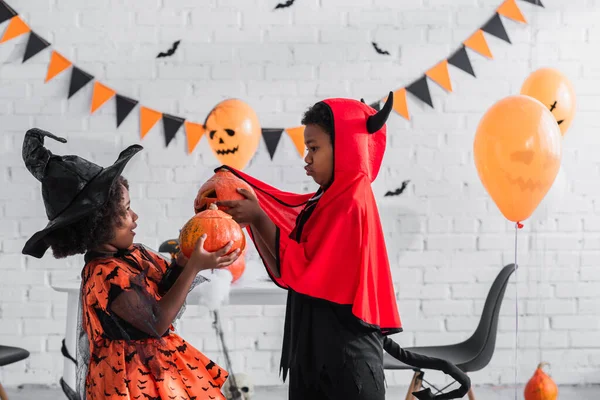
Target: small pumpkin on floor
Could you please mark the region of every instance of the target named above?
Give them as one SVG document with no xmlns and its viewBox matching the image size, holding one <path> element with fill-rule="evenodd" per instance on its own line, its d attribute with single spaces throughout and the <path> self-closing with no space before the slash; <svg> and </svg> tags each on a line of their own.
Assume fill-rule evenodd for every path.
<svg viewBox="0 0 600 400">
<path fill-rule="evenodd" d="M 526 385 L 524 390 L 525 400 L 556 400 L 558 396 L 558 387 L 551 377 L 544 372 L 543 367 L 550 364 L 543 362 L 538 365 L 536 370 L 531 378 Z"/>
<path fill-rule="evenodd" d="M 241 228 L 231 216 L 222 211 L 218 210 L 217 206 L 213 202 L 208 209 L 197 214 L 186 223 L 181 230 L 179 238 L 180 248 L 182 253 L 189 258 L 194 250 L 197 242 L 203 234 L 207 233 L 207 237 L 203 247 L 208 251 L 212 252 L 216 251 L 226 245 L 229 241 L 234 241 L 230 253 L 237 249 L 244 250 L 246 243 L 245 236 Z"/>
</svg>

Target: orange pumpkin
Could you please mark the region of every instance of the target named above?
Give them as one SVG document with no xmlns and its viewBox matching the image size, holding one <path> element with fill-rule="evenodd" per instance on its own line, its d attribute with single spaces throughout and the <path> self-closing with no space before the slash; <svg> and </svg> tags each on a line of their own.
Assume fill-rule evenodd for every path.
<svg viewBox="0 0 600 400">
<path fill-rule="evenodd" d="M 242 101 L 237 99 L 228 99 L 216 105 L 209 114 L 204 124 L 210 147 L 218 160 L 223 164 L 242 170 L 253 156 L 257 150 L 262 132 L 257 114 L 249 105 Z"/>
<path fill-rule="evenodd" d="M 534 374 L 525 387 L 524 392 L 525 400 L 556 400 L 558 395 L 558 387 L 552 379 L 541 369 L 548 363 L 540 363 L 537 368 Z"/>
<path fill-rule="evenodd" d="M 200 187 L 194 202 L 194 209 L 196 213 L 200 212 L 208 208 L 209 205 L 217 201 L 234 200 L 241 200 L 245 197 L 236 191 L 239 188 L 243 188 L 254 194 L 253 188 L 243 180 L 239 178 L 229 171 L 225 169 L 219 169 L 213 176 Z M 223 210 L 227 208 L 222 206 L 218 208 Z"/>
<path fill-rule="evenodd" d="M 244 250 L 246 243 L 245 236 L 240 226 L 235 222 L 231 216 L 218 209 L 215 204 L 211 204 L 208 209 L 197 214 L 188 221 L 183 227 L 180 232 L 179 240 L 181 252 L 189 258 L 194 250 L 198 241 L 202 235 L 206 233 L 207 237 L 203 248 L 209 252 L 213 252 L 220 249 L 232 240 L 233 244 L 230 253 L 237 249 Z"/>
</svg>

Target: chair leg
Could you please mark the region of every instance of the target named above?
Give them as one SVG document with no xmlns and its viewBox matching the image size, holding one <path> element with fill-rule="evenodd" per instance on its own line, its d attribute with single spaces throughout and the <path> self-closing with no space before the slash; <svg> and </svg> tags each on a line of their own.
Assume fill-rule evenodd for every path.
<svg viewBox="0 0 600 400">
<path fill-rule="evenodd" d="M 0 400 L 8 400 L 8 396 L 1 384 L 0 382 Z"/>
<path fill-rule="evenodd" d="M 415 384 L 413 389 L 413 393 L 414 392 L 421 390 L 422 388 L 423 379 L 424 373 L 423 371 L 419 371 L 417 377 L 416 375 Z M 412 397 L 415 399 L 417 398 Z"/>
<path fill-rule="evenodd" d="M 420 371 L 415 371 L 414 375 L 408 388 L 407 394 L 406 395 L 405 400 L 412 400 L 413 398 L 412 392 L 414 391 L 415 383 L 416 385 L 417 378 L 419 375 Z"/>
<path fill-rule="evenodd" d="M 471 387 L 468 392 L 468 400 L 475 400 L 475 396 L 473 392 L 473 388 Z"/>
</svg>

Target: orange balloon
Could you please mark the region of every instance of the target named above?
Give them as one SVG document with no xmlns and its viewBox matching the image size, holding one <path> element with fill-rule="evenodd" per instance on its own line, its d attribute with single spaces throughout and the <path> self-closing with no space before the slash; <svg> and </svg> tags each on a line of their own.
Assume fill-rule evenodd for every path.
<svg viewBox="0 0 600 400">
<path fill-rule="evenodd" d="M 556 69 L 548 68 L 542 68 L 535 71 L 526 79 L 521 88 L 521 94 L 530 96 L 538 100 L 546 106 L 553 114 L 559 126 L 562 135 L 564 135 L 570 126 L 574 117 L 576 109 L 576 98 L 574 89 L 571 83 L 566 76 Z"/>
<path fill-rule="evenodd" d="M 478 126 L 474 142 L 474 162 L 483 185 L 501 212 L 509 220 L 515 222 L 523 221 L 530 216 L 550 189 L 559 171 L 562 153 L 561 134 L 553 115 L 542 103 L 531 97 L 522 95 L 508 96 L 497 102 L 485 113 Z"/>
<path fill-rule="evenodd" d="M 242 170 L 254 155 L 258 147 L 261 136 L 261 128 L 258 117 L 254 110 L 246 103 L 237 99 L 228 99 L 216 105 L 208 116 L 205 123 L 206 133 L 210 146 L 219 162 L 237 169 Z"/>
</svg>

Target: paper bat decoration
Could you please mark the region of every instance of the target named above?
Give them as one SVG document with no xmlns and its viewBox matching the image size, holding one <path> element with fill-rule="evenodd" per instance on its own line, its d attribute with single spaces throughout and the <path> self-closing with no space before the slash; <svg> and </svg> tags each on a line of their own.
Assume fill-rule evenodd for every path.
<svg viewBox="0 0 600 400">
<path fill-rule="evenodd" d="M 406 180 L 402 182 L 402 186 L 394 191 L 389 191 L 383 196 L 386 197 L 393 196 L 397 196 L 403 193 L 407 186 L 410 181 L 411 180 Z"/>
<path fill-rule="evenodd" d="M 294 4 L 295 0 L 288 0 L 284 3 L 280 3 L 276 5 L 275 9 L 283 8 L 287 8 L 292 6 Z"/>
<path fill-rule="evenodd" d="M 372 42 L 372 44 L 374 48 L 377 52 L 378 54 L 389 55 L 391 54 L 389 52 L 382 49 L 378 47 L 377 43 L 376 42 Z"/>
<path fill-rule="evenodd" d="M 157 56 L 157 58 L 163 58 L 172 56 L 176 51 L 181 41 L 180 40 L 176 40 L 178 41 L 175 41 L 170 49 L 166 52 L 160 52 Z"/>
</svg>

